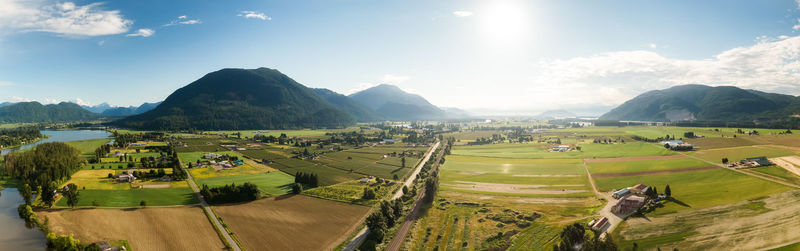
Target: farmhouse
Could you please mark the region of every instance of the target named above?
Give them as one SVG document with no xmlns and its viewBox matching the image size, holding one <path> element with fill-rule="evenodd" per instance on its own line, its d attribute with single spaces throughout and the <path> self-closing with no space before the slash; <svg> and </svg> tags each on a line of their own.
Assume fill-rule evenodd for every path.
<svg viewBox="0 0 800 251">
<path fill-rule="evenodd" d="M 641 207 L 645 204 L 646 198 L 641 196 L 632 195 L 624 198 L 625 199 L 620 200 L 617 204 L 612 207 L 612 212 L 618 214 L 630 214 L 637 211 Z"/>
<path fill-rule="evenodd" d="M 566 152 L 571 150 L 569 145 L 559 145 L 551 147 L 551 151 L 558 152 Z"/>
<path fill-rule="evenodd" d="M 222 157 L 223 156 L 218 154 L 212 153 L 206 153 L 203 157 L 203 158 L 208 159 L 214 159 Z"/>
<path fill-rule="evenodd" d="M 130 182 L 130 183 L 134 182 L 136 178 L 132 175 L 130 174 L 124 173 L 122 174 L 121 174 L 116 177 L 119 183 L 120 182 Z"/>
<path fill-rule="evenodd" d="M 668 148 L 673 149 L 684 149 L 691 150 L 696 148 L 696 146 L 688 143 L 686 143 L 681 140 L 670 140 L 666 141 L 659 142 L 663 145 L 668 146 Z"/>
<path fill-rule="evenodd" d="M 629 188 L 629 190 L 633 193 L 638 194 L 642 194 L 646 193 L 649 188 L 648 186 L 642 184 L 638 184 L 634 186 Z"/>
<path fill-rule="evenodd" d="M 747 158 L 740 161 L 739 160 L 740 165 L 744 166 L 745 167 L 753 167 L 768 166 L 773 165 L 767 158 L 762 156 L 763 157 L 757 157 Z"/>
<path fill-rule="evenodd" d="M 588 226 L 592 229 L 598 231 L 602 229 L 607 225 L 609 224 L 608 219 L 605 217 L 600 218 L 602 219 L 596 219 L 589 222 Z"/>
</svg>

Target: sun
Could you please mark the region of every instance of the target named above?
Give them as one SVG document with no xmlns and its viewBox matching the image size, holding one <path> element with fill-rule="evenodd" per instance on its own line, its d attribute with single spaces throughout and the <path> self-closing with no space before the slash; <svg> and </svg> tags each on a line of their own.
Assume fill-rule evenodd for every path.
<svg viewBox="0 0 800 251">
<path fill-rule="evenodd" d="M 509 0 L 495 0 L 486 3 L 478 14 L 480 26 L 481 34 L 485 39 L 493 44 L 500 45 L 511 45 L 521 43 L 526 39 L 530 28 L 530 18 L 527 13 L 526 6 L 521 2 Z"/>
</svg>

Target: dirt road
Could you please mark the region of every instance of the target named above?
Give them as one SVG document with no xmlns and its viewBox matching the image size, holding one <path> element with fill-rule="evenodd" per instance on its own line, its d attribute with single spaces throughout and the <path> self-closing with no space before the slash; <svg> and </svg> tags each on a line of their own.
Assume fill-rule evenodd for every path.
<svg viewBox="0 0 800 251">
<path fill-rule="evenodd" d="M 615 199 L 607 193 L 603 193 L 598 190 L 592 175 L 589 171 L 585 159 L 583 165 L 590 183 L 592 189 L 597 196 L 606 200 L 607 202 L 605 206 L 599 211 L 597 213 L 600 217 L 604 217 L 608 219 L 608 223 L 601 231 L 602 233 L 600 237 L 604 239 L 607 233 L 612 232 L 624 219 L 611 212 L 612 207 L 617 204 L 618 200 Z"/>
</svg>

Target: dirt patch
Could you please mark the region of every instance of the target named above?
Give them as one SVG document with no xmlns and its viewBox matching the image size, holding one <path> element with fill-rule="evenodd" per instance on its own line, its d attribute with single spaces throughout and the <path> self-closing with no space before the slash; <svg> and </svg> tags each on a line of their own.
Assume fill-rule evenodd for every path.
<svg viewBox="0 0 800 251">
<path fill-rule="evenodd" d="M 800 166 L 800 157 L 796 156 L 788 156 L 786 157 L 775 158 L 769 159 L 769 160 L 777 165 L 794 174 L 800 176 L 800 168 L 797 167 Z"/>
<path fill-rule="evenodd" d="M 368 207 L 349 204 L 320 199 L 299 195 L 284 195 L 242 204 L 221 206 L 215 207 L 215 211 L 224 221 L 238 238 L 246 250 L 262 250 L 266 248 L 273 250 L 332 250 L 346 239 L 356 228 L 369 211 Z"/>
<path fill-rule="evenodd" d="M 557 189 L 560 187 L 581 187 L 585 186 L 581 184 L 573 185 L 532 185 L 510 184 L 485 183 L 475 182 L 455 181 L 459 184 L 441 184 L 445 186 L 469 190 L 476 191 L 505 193 L 528 194 L 566 194 L 586 192 L 588 190 L 580 189 Z M 555 188 L 553 189 L 545 189 L 547 188 Z"/>
<path fill-rule="evenodd" d="M 171 185 L 169 184 L 156 184 L 154 185 L 142 185 L 141 188 L 146 189 L 156 189 L 167 188 L 171 188 Z"/>
<path fill-rule="evenodd" d="M 580 175 L 562 174 L 550 174 L 534 175 L 516 174 L 511 176 L 520 177 L 577 177 Z"/>
<path fill-rule="evenodd" d="M 92 209 L 58 210 L 45 211 L 37 213 L 41 219 L 48 218 L 50 229 L 59 234 L 74 234 L 75 238 L 85 243 L 105 241 L 127 240 L 133 250 L 224 250 L 224 245 L 200 207 L 171 207 L 169 208 L 117 209 Z"/>
<path fill-rule="evenodd" d="M 614 162 L 633 161 L 656 160 L 674 159 L 689 158 L 683 155 L 667 155 L 665 156 L 644 156 L 630 157 L 608 158 L 603 158 L 583 159 L 588 163 Z"/>
<path fill-rule="evenodd" d="M 620 177 L 637 176 L 657 174 L 664 174 L 675 173 L 696 171 L 717 169 L 722 167 L 716 166 L 706 166 L 704 167 L 684 168 L 678 169 L 662 170 L 658 170 L 638 172 L 614 173 L 600 173 L 592 174 L 592 177 L 597 178 Z"/>
<path fill-rule="evenodd" d="M 760 200 L 744 201 L 703 209 L 685 211 L 661 217 L 647 218 L 633 218 L 628 220 L 628 228 L 621 233 L 625 239 L 631 240 L 693 232 L 681 241 L 660 246 L 664 250 L 675 248 L 690 250 L 756 250 L 800 239 L 800 227 L 797 223 L 800 219 L 800 191 L 788 191 Z"/>
</svg>

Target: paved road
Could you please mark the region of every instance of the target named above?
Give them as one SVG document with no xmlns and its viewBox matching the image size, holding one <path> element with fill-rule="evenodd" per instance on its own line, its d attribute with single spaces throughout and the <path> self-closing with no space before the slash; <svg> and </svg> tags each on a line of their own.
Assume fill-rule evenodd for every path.
<svg viewBox="0 0 800 251">
<path fill-rule="evenodd" d="M 426 189 L 422 189 L 415 201 L 413 205 L 413 209 L 410 211 L 405 220 L 395 235 L 391 240 L 386 249 L 386 250 L 391 251 L 397 251 L 400 249 L 418 216 L 421 209 L 424 204 L 422 201 L 424 196 L 427 192 Z M 436 170 L 444 154 L 444 151 L 440 151 L 435 160 L 435 162 L 432 168 L 432 172 Z"/>
<path fill-rule="evenodd" d="M 181 168 L 187 173 L 187 180 L 201 203 L 200 204 L 205 212 L 209 215 L 213 222 L 215 228 L 219 230 L 219 231 L 230 245 L 232 250 L 237 251 L 241 251 L 241 249 L 238 245 L 223 226 L 218 217 L 213 211 L 210 207 L 205 200 L 202 195 L 200 195 L 198 187 L 193 179 L 190 172 L 180 163 Z"/>
<path fill-rule="evenodd" d="M 419 163 L 415 169 L 403 184 L 404 186 L 408 186 L 413 183 L 421 169 L 424 165 L 430 158 L 433 152 L 439 147 L 440 143 L 438 140 L 428 151 L 423 159 Z M 363 227 L 356 235 L 343 249 L 343 251 L 353 251 L 360 247 L 366 239 L 369 234 L 369 230 L 367 227 Z M 399 198 L 403 195 L 402 188 L 392 196 L 392 200 Z"/>
</svg>

